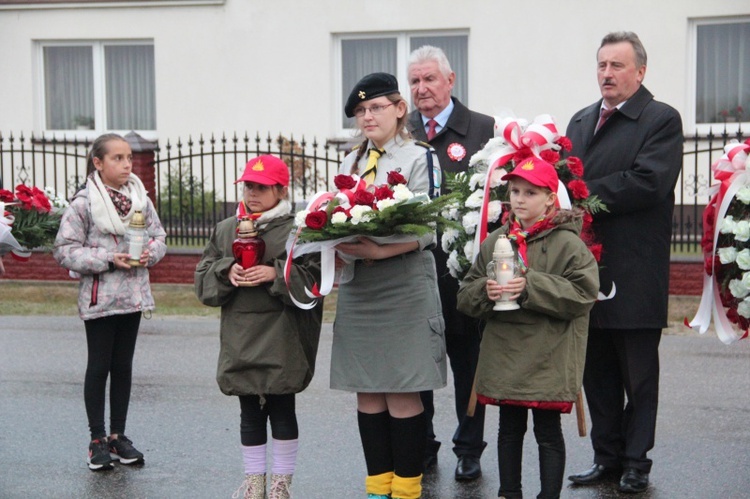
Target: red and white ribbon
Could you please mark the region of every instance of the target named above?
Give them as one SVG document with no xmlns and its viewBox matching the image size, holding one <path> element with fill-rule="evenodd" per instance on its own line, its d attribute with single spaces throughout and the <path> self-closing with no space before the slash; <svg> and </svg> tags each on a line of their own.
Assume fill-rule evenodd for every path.
<svg viewBox="0 0 750 499">
<path fill-rule="evenodd" d="M 504 138 L 505 144 L 489 156 L 484 188 L 484 195 L 480 211 L 479 226 L 475 234 L 474 247 L 474 257 L 475 259 L 481 244 L 487 236 L 488 224 L 488 208 L 490 197 L 492 175 L 497 169 L 506 165 L 515 155 L 518 151 L 524 148 L 529 148 L 533 155 L 540 157 L 540 153 L 545 150 L 560 148 L 554 143 L 560 138 L 555 121 L 551 115 L 546 114 L 537 116 L 532 123 L 524 128 L 524 122 L 516 119 L 507 118 L 496 124 L 496 133 Z M 560 182 L 558 188 L 560 203 L 567 202 L 567 206 L 560 206 L 570 208 L 570 201 L 565 186 Z"/>
</svg>

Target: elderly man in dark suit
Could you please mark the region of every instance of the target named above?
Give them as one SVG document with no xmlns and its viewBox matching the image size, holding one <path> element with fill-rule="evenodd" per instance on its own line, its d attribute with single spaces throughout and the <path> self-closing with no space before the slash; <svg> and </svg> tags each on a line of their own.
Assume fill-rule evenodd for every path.
<svg viewBox="0 0 750 499">
<path fill-rule="evenodd" d="M 409 129 L 416 139 L 428 142 L 436 151 L 443 172 L 458 172 L 467 170 L 470 157 L 482 147 L 494 134 L 494 118 L 470 110 L 450 94 L 456 78 L 442 49 L 430 46 L 424 46 L 412 52 L 409 60 L 408 77 L 414 109 L 409 118 Z M 466 414 L 478 358 L 480 339 L 479 323 L 456 310 L 457 280 L 449 275 L 447 268 L 447 256 L 438 245 L 434 252 L 437 268 L 438 282 L 446 326 L 446 346 L 454 381 L 455 403 L 458 425 L 453 437 L 454 453 L 459 457 L 454 477 L 458 480 L 472 480 L 481 476 L 480 457 L 487 444 L 484 440 L 484 406 L 478 405 L 472 418 Z M 428 439 L 425 460 L 425 471 L 435 465 L 440 442 L 436 441 L 432 423 L 434 409 L 432 392 L 422 392 L 422 399 L 428 421 Z"/>
<path fill-rule="evenodd" d="M 614 291 L 614 298 L 597 302 L 591 312 L 587 355 L 583 381 L 592 422 L 591 436 L 595 464 L 590 470 L 568 477 L 574 484 L 585 485 L 619 479 L 620 492 L 637 493 L 647 489 L 652 462 L 646 454 L 654 445 L 658 401 L 659 369 L 658 348 L 662 330 L 667 324 L 668 290 L 674 188 L 681 170 L 683 139 L 681 118 L 674 108 L 656 101 L 642 83 L 646 70 L 646 52 L 636 34 L 629 32 L 618 32 L 605 35 L 597 52 L 597 73 L 602 99 L 575 114 L 568 125 L 567 135 L 574 145 L 570 154 L 582 158 L 585 170 L 584 177 L 590 191 L 607 205 L 608 212 L 594 216 L 595 234 L 603 245 L 600 273 L 601 288 L 606 295 Z"/>
</svg>

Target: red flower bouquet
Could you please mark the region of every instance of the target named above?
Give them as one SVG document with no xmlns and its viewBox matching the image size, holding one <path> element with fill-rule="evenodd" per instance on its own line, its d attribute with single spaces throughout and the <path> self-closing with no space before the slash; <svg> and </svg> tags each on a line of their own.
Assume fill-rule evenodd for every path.
<svg viewBox="0 0 750 499">
<path fill-rule="evenodd" d="M 36 248 L 49 248 L 53 243 L 59 227 L 62 210 L 67 206 L 67 202 L 55 196 L 53 189 L 47 187 L 46 192 L 34 187 L 29 187 L 20 183 L 16 188 L 15 193 L 4 189 L 0 189 L 0 254 L 10 250 L 14 257 L 24 260 L 30 256 L 30 250 Z"/>
</svg>

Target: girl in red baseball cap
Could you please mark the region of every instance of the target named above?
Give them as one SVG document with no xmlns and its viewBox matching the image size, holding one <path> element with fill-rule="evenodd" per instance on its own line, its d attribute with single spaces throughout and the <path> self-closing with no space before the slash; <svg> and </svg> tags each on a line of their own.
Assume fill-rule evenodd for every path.
<svg viewBox="0 0 750 499">
<path fill-rule="evenodd" d="M 565 447 L 561 426 L 561 413 L 569 413 L 581 387 L 588 331 L 589 312 L 597 297 L 599 286 L 597 262 L 581 238 L 582 214 L 577 211 L 558 209 L 556 203 L 558 176 L 552 165 L 534 156 L 522 161 L 502 179 L 509 181 L 511 211 L 504 225 L 490 234 L 482 244 L 477 258 L 459 288 L 457 300 L 458 311 L 486 320 L 476 374 L 476 391 L 479 402 L 499 405 L 498 457 L 500 476 L 499 497 L 522 497 L 521 482 L 522 451 L 529 409 L 533 415 L 535 435 L 539 451 L 541 492 L 538 497 L 560 497 L 565 463 Z M 511 240 L 520 271 L 505 286 L 487 277 L 487 265 L 492 261 L 495 245 L 501 234 Z M 504 292 L 520 305 L 520 310 L 494 311 L 493 307 Z"/>
<path fill-rule="evenodd" d="M 241 408 L 240 429 L 245 478 L 237 494 L 252 499 L 266 497 L 266 465 L 267 425 L 270 420 L 272 438 L 271 451 L 273 457 L 269 498 L 286 499 L 290 497 L 290 486 L 295 467 L 299 435 L 295 407 L 295 395 L 308 387 L 313 375 L 322 318 L 322 302 L 310 311 L 297 308 L 290 300 L 284 277 L 284 265 L 287 257 L 285 245 L 294 223 L 291 204 L 288 200 L 289 169 L 280 158 L 268 154 L 249 160 L 238 182 L 243 182 L 243 197 L 238 206 L 236 216 L 229 217 L 217 225 L 195 271 L 195 290 L 200 301 L 206 305 L 222 307 L 217 381 L 223 394 L 238 396 Z M 254 221 L 266 248 L 260 263 L 246 269 L 236 261 L 233 249 L 239 219 L 250 216 Z M 291 269 L 290 285 L 292 294 L 298 296 L 320 279 L 319 254 L 310 254 L 295 260 Z"/>
</svg>

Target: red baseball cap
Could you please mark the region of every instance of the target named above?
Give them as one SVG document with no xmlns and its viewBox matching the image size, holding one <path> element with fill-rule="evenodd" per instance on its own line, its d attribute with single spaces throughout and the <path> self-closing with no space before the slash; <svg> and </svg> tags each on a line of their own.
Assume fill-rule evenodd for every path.
<svg viewBox="0 0 750 499">
<path fill-rule="evenodd" d="M 509 180 L 513 178 L 521 178 L 538 187 L 545 187 L 549 189 L 553 192 L 557 192 L 558 186 L 558 176 L 554 166 L 547 162 L 534 156 L 532 156 L 523 160 L 515 167 L 513 171 L 504 175 L 501 180 Z"/>
<path fill-rule="evenodd" d="M 274 185 L 279 184 L 285 187 L 289 185 L 290 176 L 288 166 L 279 158 L 272 155 L 262 155 L 248 161 L 243 174 L 235 183 L 246 182 L 253 182 L 264 185 Z"/>
</svg>

